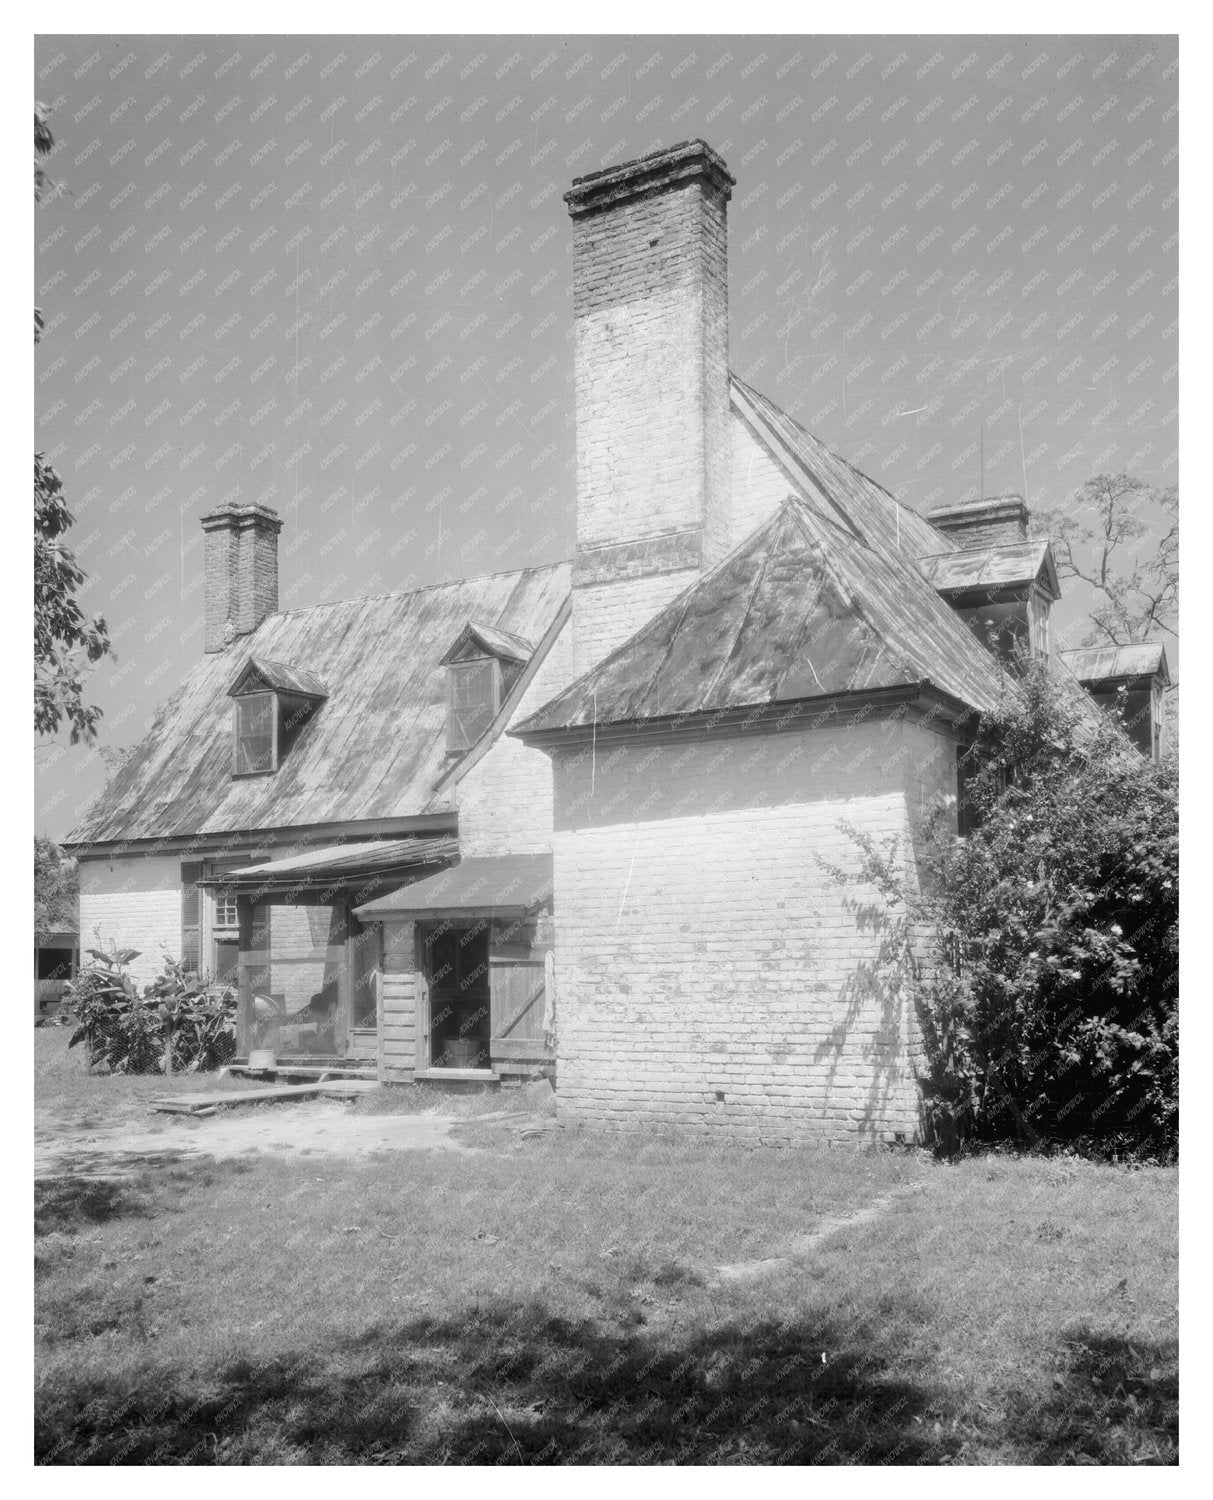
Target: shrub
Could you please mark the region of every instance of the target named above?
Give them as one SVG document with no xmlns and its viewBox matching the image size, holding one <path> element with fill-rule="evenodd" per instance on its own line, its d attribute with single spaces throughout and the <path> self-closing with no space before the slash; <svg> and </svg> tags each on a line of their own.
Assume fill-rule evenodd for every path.
<svg viewBox="0 0 1213 1500">
<path fill-rule="evenodd" d="M 83 967 L 69 989 L 68 1004 L 78 1024 L 68 1046 L 86 1043 L 91 1066 L 105 1065 L 114 1072 L 143 1073 L 166 1071 L 166 1040 L 173 1073 L 213 1070 L 235 1057 L 236 996 L 230 988 L 212 992 L 196 974 L 166 956 L 164 972 L 139 995 L 125 968 L 139 953 L 129 948 L 108 954 L 91 948 L 92 963 Z"/>
<path fill-rule="evenodd" d="M 1026 671 L 1019 694 L 983 719 L 967 761 L 977 827 L 964 839 L 939 840 L 933 880 L 917 914 L 935 932 L 939 954 L 918 994 L 929 1065 L 925 1100 L 938 1137 L 947 1143 L 971 1134 L 987 1140 L 1016 1134 L 1032 1142 L 1064 1142 L 1108 1154 L 1170 1158 L 1177 1149 L 1178 1034 L 1177 991 L 1178 818 L 1176 766 L 1144 760 L 1101 715 L 1086 711 L 1040 667 Z"/>
</svg>

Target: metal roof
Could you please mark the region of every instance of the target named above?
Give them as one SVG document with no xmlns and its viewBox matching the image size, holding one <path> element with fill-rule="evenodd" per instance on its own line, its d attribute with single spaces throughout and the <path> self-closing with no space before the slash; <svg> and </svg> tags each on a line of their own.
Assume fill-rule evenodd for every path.
<svg viewBox="0 0 1213 1500">
<path fill-rule="evenodd" d="M 363 920 L 380 918 L 387 913 L 438 916 L 453 915 L 520 914 L 533 909 L 553 896 L 553 859 L 549 853 L 510 856 L 471 858 L 440 872 L 411 882 L 389 896 L 380 897 L 356 908 L 356 915 Z"/>
<path fill-rule="evenodd" d="M 871 544 L 887 546 L 913 557 L 944 552 L 958 547 L 954 540 L 822 443 L 785 412 L 734 374 L 731 378 L 735 401 L 744 416 L 755 415 L 760 435 L 789 461 L 789 466 L 802 477 L 808 497 L 820 514 L 833 518 Z"/>
<path fill-rule="evenodd" d="M 241 692 L 254 691 L 248 685 L 254 678 L 264 687 L 287 693 L 321 699 L 328 697 L 328 691 L 323 682 L 312 672 L 280 662 L 261 657 L 251 656 L 241 670 L 229 690 L 229 696 L 234 696 Z"/>
<path fill-rule="evenodd" d="M 70 836 L 70 843 L 83 844 L 412 817 L 450 809 L 449 795 L 435 797 L 432 785 L 449 764 L 446 745 L 446 671 L 440 660 L 458 630 L 472 617 L 534 640 L 541 639 L 570 591 L 569 565 L 557 564 L 432 586 L 408 593 L 348 600 L 269 616 L 253 634 L 199 661 L 180 688 L 156 714 L 151 730 Z M 306 665 L 328 688 L 328 699 L 310 718 L 274 775 L 233 778 L 231 705 L 226 693 L 242 657 Z"/>
<path fill-rule="evenodd" d="M 1121 646 L 1097 646 L 1063 651 L 1061 655 L 1078 680 L 1085 684 L 1110 679 L 1153 676 L 1160 673 L 1164 684 L 1170 684 L 1169 670 L 1163 643 L 1141 643 Z"/>
<path fill-rule="evenodd" d="M 935 554 L 918 558 L 919 566 L 926 578 L 940 593 L 959 593 L 971 590 L 992 590 L 1042 582 L 1055 599 L 1061 595 L 1050 543 L 1046 540 L 1024 541 Z"/>
<path fill-rule="evenodd" d="M 321 846 L 300 854 L 220 873 L 197 881 L 200 886 L 244 891 L 257 890 L 264 892 L 308 889 L 327 884 L 346 885 L 374 874 L 382 875 L 448 861 L 457 857 L 458 843 L 454 837 L 418 838 L 361 841 Z"/>
<path fill-rule="evenodd" d="M 453 661 L 468 642 L 474 642 L 491 655 L 524 663 L 528 661 L 534 653 L 535 645 L 523 636 L 475 621 L 468 621 L 441 659 L 443 664 Z"/>
<path fill-rule="evenodd" d="M 510 732 L 522 736 L 596 724 L 625 723 L 915 685 L 930 686 L 976 709 L 992 707 L 1005 689 L 1005 678 L 993 659 L 905 555 L 879 543 L 871 544 L 827 520 L 806 500 L 790 495 L 775 515 L 719 565 L 688 588 L 613 654 Z"/>
</svg>

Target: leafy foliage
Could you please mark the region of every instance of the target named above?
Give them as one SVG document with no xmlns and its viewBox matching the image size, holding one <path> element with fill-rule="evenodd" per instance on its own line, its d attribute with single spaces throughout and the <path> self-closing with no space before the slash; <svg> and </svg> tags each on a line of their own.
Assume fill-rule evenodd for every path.
<svg viewBox="0 0 1213 1500">
<path fill-rule="evenodd" d="M 139 994 L 125 969 L 139 952 L 129 948 L 109 953 L 90 948 L 91 964 L 83 967 L 69 990 L 68 1002 L 78 1024 L 68 1046 L 86 1043 L 91 1067 L 104 1065 L 114 1072 L 141 1073 L 165 1071 L 166 1038 L 170 1044 L 172 1073 L 207 1071 L 221 1067 L 235 1056 L 236 995 L 230 988 L 211 993 L 196 973 L 186 970 L 178 961 L 166 956 L 164 972 Z"/>
<path fill-rule="evenodd" d="M 87 620 L 75 597 L 86 577 L 62 539 L 75 520 L 63 499 L 61 479 L 42 453 L 34 452 L 34 546 L 35 659 L 34 732 L 50 736 L 66 721 L 72 743 L 94 739 L 102 709 L 84 703 L 83 676 L 86 663 L 94 663 L 111 651 L 107 627 L 100 615 Z M 48 154 L 53 144 L 44 106 L 35 104 L 34 127 L 36 200 L 46 179 L 38 158 Z M 40 341 L 44 325 L 40 309 L 34 308 L 34 342 Z"/>
<path fill-rule="evenodd" d="M 79 877 L 77 861 L 67 857 L 53 840 L 35 835 L 34 844 L 34 901 L 35 941 L 44 941 L 51 931 L 76 928 L 78 917 Z"/>
<path fill-rule="evenodd" d="M 1109 1151 L 1169 1159 L 1177 1148 L 1178 1030 L 1177 993 L 1178 847 L 1177 771 L 1173 760 L 1155 764 L 1134 752 L 1113 726 L 1084 717 L 1042 666 L 1023 679 L 1023 694 L 984 718 L 968 758 L 979 825 L 966 839 L 940 840 L 932 886 L 919 914 L 936 934 L 939 954 L 920 995 L 929 1060 L 928 1103 L 941 1137 L 1017 1135 L 1031 1142 L 1067 1142 Z"/>
</svg>

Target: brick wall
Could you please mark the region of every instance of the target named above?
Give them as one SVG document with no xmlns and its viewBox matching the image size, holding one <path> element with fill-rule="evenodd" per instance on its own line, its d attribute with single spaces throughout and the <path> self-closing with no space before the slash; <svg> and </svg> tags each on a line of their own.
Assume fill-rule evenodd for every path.
<svg viewBox="0 0 1213 1500">
<path fill-rule="evenodd" d="M 913 848 L 938 798 L 946 796 L 947 740 L 914 723 L 871 719 L 853 727 L 643 744 L 579 753 L 556 762 L 556 895 L 559 1107 L 565 1119 L 618 1127 L 665 1123 L 766 1141 L 876 1139 L 917 1132 L 916 1027 L 910 996 L 882 983 L 881 956 L 899 918 L 870 886 L 835 883 L 819 861 L 853 869 L 857 850 L 839 825 L 843 819 L 879 838 L 897 836 L 915 874 Z"/>
<path fill-rule="evenodd" d="M 700 576 L 698 569 L 693 567 L 601 585 L 581 585 L 574 590 L 572 621 L 575 677 L 582 675 L 628 639 L 685 589 L 696 583 Z"/>
<path fill-rule="evenodd" d="M 547 852 L 552 848 L 552 769 L 549 756 L 503 734 L 458 784 L 456 794 L 459 817 L 459 842 L 464 857 Z M 574 679 L 572 622 L 565 624 L 519 702 L 510 722 L 518 723 L 566 687 Z"/>
<path fill-rule="evenodd" d="M 176 856 L 126 855 L 111 861 L 83 859 L 80 863 L 80 928 L 82 957 L 88 947 L 132 947 L 141 952 L 128 971 L 139 987 L 161 973 L 165 951 L 178 959 L 181 955 L 182 899 L 181 859 Z"/>
<path fill-rule="evenodd" d="M 760 442 L 746 421 L 734 410 L 731 415 L 731 499 L 729 549 L 735 547 L 772 516 L 789 494 L 801 492 L 801 487 L 788 476 L 766 447 Z"/>
<path fill-rule="evenodd" d="M 618 605 L 603 597 L 575 614 L 577 669 L 583 672 L 644 621 L 642 610 L 620 635 L 596 633 L 628 608 L 624 602 L 653 577 L 709 566 L 727 552 L 730 469 L 726 232 L 727 174 L 702 147 L 657 154 L 575 187 L 567 197 L 573 218 L 575 385 L 577 428 L 577 562 L 574 585 L 619 598 Z M 659 538 L 677 538 L 677 549 L 637 548 L 636 544 Z"/>
<path fill-rule="evenodd" d="M 225 649 L 228 621 L 237 635 L 250 633 L 278 607 L 278 535 L 283 524 L 274 509 L 258 503 L 244 506 L 224 505 L 203 516 L 205 593 L 205 651 L 214 652 Z"/>
</svg>

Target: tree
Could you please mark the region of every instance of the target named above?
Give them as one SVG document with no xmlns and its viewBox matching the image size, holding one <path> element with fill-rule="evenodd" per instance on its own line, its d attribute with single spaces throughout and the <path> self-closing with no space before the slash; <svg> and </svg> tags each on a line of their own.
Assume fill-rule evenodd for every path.
<svg viewBox="0 0 1213 1500">
<path fill-rule="evenodd" d="M 35 941 L 43 941 L 51 931 L 76 928 L 78 921 L 79 878 L 77 861 L 66 856 L 57 844 L 49 838 L 34 836 L 34 891 Z"/>
<path fill-rule="evenodd" d="M 34 452 L 34 554 L 35 658 L 34 725 L 37 734 L 53 735 L 66 720 L 72 743 L 93 739 L 102 710 L 84 702 L 84 667 L 112 652 L 107 627 L 100 615 L 87 620 L 75 597 L 86 577 L 62 539 L 75 520 L 63 499 L 61 480 L 43 453 Z M 46 178 L 40 161 L 52 148 L 53 138 L 46 122 L 44 106 L 35 104 L 34 128 L 36 201 Z M 43 329 L 42 313 L 35 307 L 34 338 L 37 345 Z"/>
<path fill-rule="evenodd" d="M 1175 761 L 1153 762 L 1134 751 L 1113 724 L 1081 714 L 1067 690 L 1037 664 L 1023 677 L 1022 692 L 983 718 L 971 759 L 970 793 L 980 818 L 967 838 L 941 837 L 936 870 L 918 917 L 938 937 L 938 957 L 921 992 L 923 1025 L 931 1071 L 926 1094 L 939 1133 L 1069 1142 L 1097 1151 L 1167 1158 L 1177 1150 L 1178 1022 L 1177 963 L 1178 879 L 1178 791 Z"/>
<path fill-rule="evenodd" d="M 1096 595 L 1083 645 L 1126 645 L 1156 638 L 1160 631 L 1177 638 L 1178 584 L 1178 496 L 1176 487 L 1158 488 L 1126 473 L 1096 475 L 1078 488 L 1071 508 L 1039 513 L 1035 530 L 1051 539 L 1060 579 L 1075 579 L 1089 586 Z"/>
</svg>

